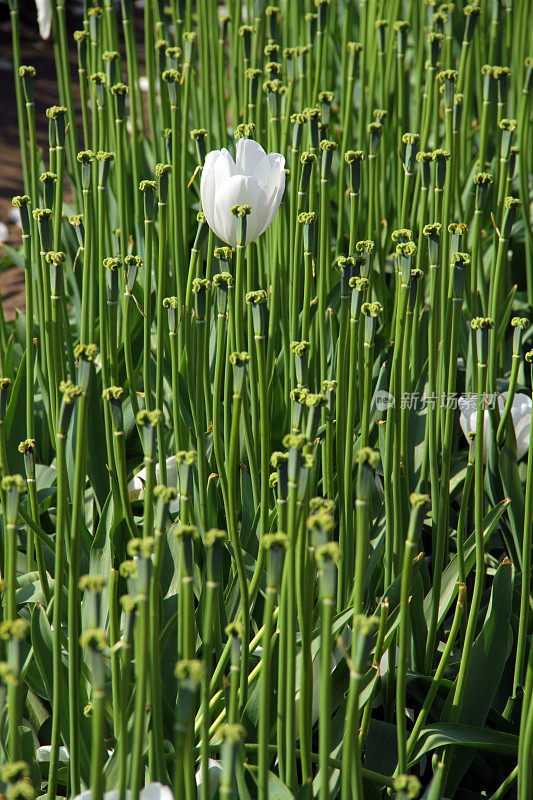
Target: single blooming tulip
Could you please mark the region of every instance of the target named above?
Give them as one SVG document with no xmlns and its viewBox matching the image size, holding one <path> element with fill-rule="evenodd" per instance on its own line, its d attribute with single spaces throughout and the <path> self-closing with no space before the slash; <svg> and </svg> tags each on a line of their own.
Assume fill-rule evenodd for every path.
<svg viewBox="0 0 533 800">
<path fill-rule="evenodd" d="M 153 782 L 146 785 L 139 793 L 139 800 L 173 800 L 173 793 L 169 787 L 157 782 Z M 75 796 L 72 800 L 91 800 L 93 793 L 91 788 Z M 119 800 L 119 790 L 113 790 L 103 793 L 103 800 Z M 125 794 L 126 800 L 130 800 L 132 796 L 132 792 L 128 790 Z"/>
<path fill-rule="evenodd" d="M 52 11 L 51 0 L 35 0 L 37 9 L 37 13 L 40 35 L 42 39 L 48 39 L 51 31 L 52 17 Z"/>
<path fill-rule="evenodd" d="M 237 246 L 240 224 L 239 219 L 230 212 L 233 206 L 250 205 L 251 211 L 246 220 L 246 244 L 255 240 L 271 225 L 278 210 L 285 187 L 284 157 L 277 153 L 266 154 L 262 147 L 255 141 L 242 138 L 237 142 L 235 163 L 226 148 L 208 153 L 203 167 L 201 183 L 201 196 L 203 212 L 210 227 L 216 235 L 230 246 Z"/>
<path fill-rule="evenodd" d="M 532 398 L 525 394 L 518 393 L 514 395 L 511 411 L 511 415 L 515 432 L 517 452 L 517 459 L 520 460 L 528 450 L 532 409 Z M 477 417 L 477 398 L 474 394 L 471 398 L 460 397 L 458 401 L 460 412 L 460 425 L 467 440 L 470 432 L 475 433 Z M 489 410 L 485 410 L 483 431 L 484 435 L 484 460 L 486 460 L 486 454 L 488 450 L 490 439 Z M 498 405 L 501 416 L 507 396 L 507 391 L 498 395 Z"/>
<path fill-rule="evenodd" d="M 128 485 L 128 489 L 130 500 L 144 499 L 144 491 L 147 475 L 146 468 L 142 468 L 132 479 Z M 166 459 L 167 480 L 166 483 L 167 487 L 177 488 L 177 481 L 178 475 L 176 457 L 172 456 Z M 179 498 L 170 502 L 169 509 L 170 514 L 176 514 L 179 510 Z M 158 483 L 160 479 L 160 467 L 158 462 L 155 466 L 155 482 Z"/>
</svg>

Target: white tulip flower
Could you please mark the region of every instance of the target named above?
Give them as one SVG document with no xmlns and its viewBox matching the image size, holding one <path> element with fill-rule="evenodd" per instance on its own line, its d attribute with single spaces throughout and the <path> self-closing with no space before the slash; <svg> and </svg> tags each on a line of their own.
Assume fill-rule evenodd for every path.
<svg viewBox="0 0 533 800">
<path fill-rule="evenodd" d="M 144 489 L 147 477 L 146 468 L 142 468 L 133 478 L 128 485 L 128 489 L 130 500 L 144 499 Z M 177 488 L 177 481 L 178 475 L 176 457 L 172 456 L 166 459 L 167 480 L 166 483 L 167 487 Z M 172 515 L 179 512 L 179 498 L 177 498 L 169 504 L 169 511 Z M 155 464 L 155 479 L 156 485 L 160 480 L 160 470 L 159 463 Z"/>
<path fill-rule="evenodd" d="M 174 800 L 172 791 L 169 787 L 157 782 L 153 782 L 145 786 L 139 793 L 139 800 Z M 113 790 L 103 793 L 103 800 L 119 800 L 119 790 Z M 89 789 L 77 795 L 72 800 L 91 800 L 93 793 L 91 789 Z M 125 794 L 126 800 L 131 800 L 132 793 L 129 789 Z"/>
<path fill-rule="evenodd" d="M 515 432 L 517 452 L 517 459 L 520 460 L 528 450 L 532 408 L 532 398 L 525 394 L 518 393 L 514 395 L 511 411 L 511 415 Z M 475 433 L 477 420 L 477 398 L 474 394 L 470 399 L 459 397 L 458 402 L 460 413 L 460 424 L 467 441 L 469 432 Z M 484 415 L 483 437 L 484 461 L 488 451 L 490 440 L 489 410 L 485 410 Z M 507 396 L 507 391 L 498 395 L 498 406 L 501 416 Z"/>
<path fill-rule="evenodd" d="M 201 182 L 201 196 L 203 212 L 210 227 L 217 236 L 230 246 L 237 246 L 240 226 L 238 219 L 230 212 L 233 206 L 250 205 L 251 211 L 246 220 L 246 245 L 260 236 L 272 223 L 278 210 L 285 188 L 285 158 L 277 153 L 267 154 L 256 141 L 242 138 L 237 142 L 235 163 L 227 149 L 215 150 L 207 154 L 203 168 Z"/>
<path fill-rule="evenodd" d="M 52 749 L 51 745 L 45 745 L 37 748 L 36 753 L 36 760 L 39 762 L 49 762 L 51 759 L 51 753 Z M 61 762 L 69 762 L 69 752 L 65 746 L 60 746 L 58 753 L 58 760 Z"/>
<path fill-rule="evenodd" d="M 50 36 L 52 20 L 52 11 L 51 0 L 35 0 L 36 4 L 39 29 L 41 38 L 47 40 Z"/>
</svg>

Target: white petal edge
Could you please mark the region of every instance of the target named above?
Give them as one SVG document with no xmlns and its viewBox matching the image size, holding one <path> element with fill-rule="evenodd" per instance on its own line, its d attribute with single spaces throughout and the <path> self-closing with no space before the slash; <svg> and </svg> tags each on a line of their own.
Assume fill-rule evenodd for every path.
<svg viewBox="0 0 533 800">
<path fill-rule="evenodd" d="M 37 17 L 41 39 L 47 40 L 50 36 L 52 20 L 52 13 L 51 0 L 36 0 Z"/>
<path fill-rule="evenodd" d="M 236 150 L 236 162 L 237 173 L 246 176 L 256 176 L 262 165 L 262 161 L 267 158 L 265 151 L 259 143 L 254 140 L 243 138 L 237 141 Z"/>
</svg>

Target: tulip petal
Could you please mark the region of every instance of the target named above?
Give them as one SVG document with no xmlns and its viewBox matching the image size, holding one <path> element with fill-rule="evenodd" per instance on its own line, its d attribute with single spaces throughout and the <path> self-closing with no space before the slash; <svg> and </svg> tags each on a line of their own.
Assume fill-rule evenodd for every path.
<svg viewBox="0 0 533 800">
<path fill-rule="evenodd" d="M 524 456 L 528 449 L 529 445 L 532 404 L 531 398 L 527 395 L 519 393 L 514 396 L 511 412 L 516 439 L 517 455 L 517 460 L 519 460 Z"/>
<path fill-rule="evenodd" d="M 52 20 L 52 15 L 51 0 L 36 0 L 37 16 L 40 34 L 41 38 L 47 40 L 50 36 Z"/>
<path fill-rule="evenodd" d="M 202 171 L 200 189 L 202 209 L 208 224 L 211 229 L 215 230 L 214 226 L 215 220 L 214 214 L 215 198 L 215 165 L 220 155 L 221 150 L 213 150 L 207 154 Z"/>
<path fill-rule="evenodd" d="M 147 784 L 144 789 L 141 790 L 140 795 L 140 800 L 173 800 L 173 793 L 169 787 L 157 782 Z"/>
<path fill-rule="evenodd" d="M 130 501 L 137 500 L 142 500 L 144 496 L 144 489 L 147 477 L 147 473 L 146 468 L 142 468 L 128 483 L 128 490 Z M 167 476 L 166 485 L 169 487 L 177 488 L 177 477 L 178 479 L 176 456 L 170 456 L 166 461 Z M 169 513 L 174 514 L 179 512 L 179 497 L 170 503 L 169 508 Z M 155 466 L 155 475 L 156 483 L 160 482 L 160 467 L 158 462 Z"/>
<path fill-rule="evenodd" d="M 51 759 L 51 753 L 52 749 L 51 745 L 45 745 L 37 748 L 36 753 L 36 760 L 39 762 L 49 762 Z M 67 749 L 64 745 L 59 747 L 58 760 L 61 762 L 69 762 L 69 754 Z"/>
<path fill-rule="evenodd" d="M 238 175 L 234 175 L 216 188 L 215 201 L 215 216 L 213 229 L 218 236 L 229 245 L 236 246 L 237 242 L 238 223 L 236 218 L 231 212 L 231 208 L 236 205 L 250 205 L 251 211 L 247 218 L 247 228 L 246 243 L 252 242 L 259 234 L 267 211 L 266 204 L 266 197 L 258 182 L 257 178 Z"/>
<path fill-rule="evenodd" d="M 276 215 L 284 193 L 285 187 L 285 173 L 284 171 L 285 161 L 284 157 L 276 153 L 272 153 L 267 156 L 270 166 L 270 173 L 268 183 L 266 190 L 267 196 L 268 211 L 261 229 L 260 234 L 262 234 L 272 223 Z"/>
<path fill-rule="evenodd" d="M 256 141 L 243 138 L 237 141 L 236 150 L 236 165 L 237 173 L 249 177 L 254 176 L 258 179 L 260 183 L 268 181 L 269 171 L 269 164 L 267 155 L 261 146 Z"/>
</svg>

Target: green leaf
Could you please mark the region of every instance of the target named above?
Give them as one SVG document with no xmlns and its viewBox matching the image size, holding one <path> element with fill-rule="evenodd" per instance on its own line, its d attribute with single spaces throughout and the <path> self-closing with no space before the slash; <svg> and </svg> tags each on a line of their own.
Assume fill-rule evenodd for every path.
<svg viewBox="0 0 533 800">
<path fill-rule="evenodd" d="M 443 572 L 439 608 L 439 625 L 444 620 L 457 594 L 457 583 L 459 576 L 459 562 L 456 554 Z M 486 546 L 499 520 L 509 504 L 509 499 L 504 499 L 487 514 L 483 521 L 483 539 Z M 465 577 L 469 574 L 475 564 L 475 534 L 471 534 L 464 543 L 465 563 Z M 429 590 L 424 602 L 424 617 L 429 621 L 433 590 Z"/>
<path fill-rule="evenodd" d="M 503 732 L 475 726 L 462 724 L 442 723 L 424 728 L 421 732 L 416 753 L 410 764 L 416 763 L 424 754 L 449 745 L 455 745 L 462 748 L 479 749 L 505 756 L 516 757 L 518 750 L 518 736 Z M 447 788 L 447 796 L 452 796 Z"/>
<path fill-rule="evenodd" d="M 502 482 L 502 488 L 511 501 L 508 506 L 507 515 L 516 553 L 512 555 L 518 559 L 517 567 L 522 568 L 522 551 L 520 543 L 522 539 L 523 532 L 525 503 L 523 487 L 519 476 L 515 445 L 511 446 L 506 439 L 500 451 L 498 459 L 499 474 Z M 508 419 L 508 425 L 512 427 L 512 420 Z"/>
<path fill-rule="evenodd" d="M 512 641 L 510 626 L 514 569 L 511 561 L 505 560 L 498 568 L 495 575 L 490 600 L 484 625 L 473 646 L 464 692 L 464 698 L 458 722 L 466 725 L 483 727 L 485 723 L 499 685 L 511 649 Z M 469 753 L 457 752 L 453 757 L 446 789 L 449 796 L 452 796 L 471 763 L 473 755 Z M 444 716 L 450 709 L 453 688 L 444 709 Z"/>
<path fill-rule="evenodd" d="M 294 795 L 284 783 L 273 773 L 269 771 L 268 776 L 268 800 L 294 800 Z M 257 767 L 249 765 L 245 765 L 248 772 L 255 778 L 257 771 Z"/>
<path fill-rule="evenodd" d="M 53 663 L 53 636 L 50 624 L 43 606 L 36 604 L 31 615 L 31 640 L 36 662 L 48 696 L 46 699 L 51 703 L 53 694 L 52 689 Z M 80 720 L 80 758 L 82 777 L 87 784 L 90 773 L 90 729 L 89 720 L 83 716 Z M 69 748 L 69 718 L 68 695 L 66 688 L 68 684 L 68 670 L 65 662 L 62 658 L 61 667 L 61 683 L 65 690 L 60 694 L 61 718 L 61 731 L 64 744 Z M 87 698 L 83 689 L 84 681 L 80 680 L 81 704 L 85 705 Z"/>
<path fill-rule="evenodd" d="M 25 351 L 17 371 L 15 379 L 11 388 L 5 419 L 6 444 L 9 461 L 9 470 L 13 473 L 24 473 L 24 462 L 23 457 L 18 450 L 18 445 L 26 436 L 26 416 L 25 395 L 26 355 Z"/>
</svg>

